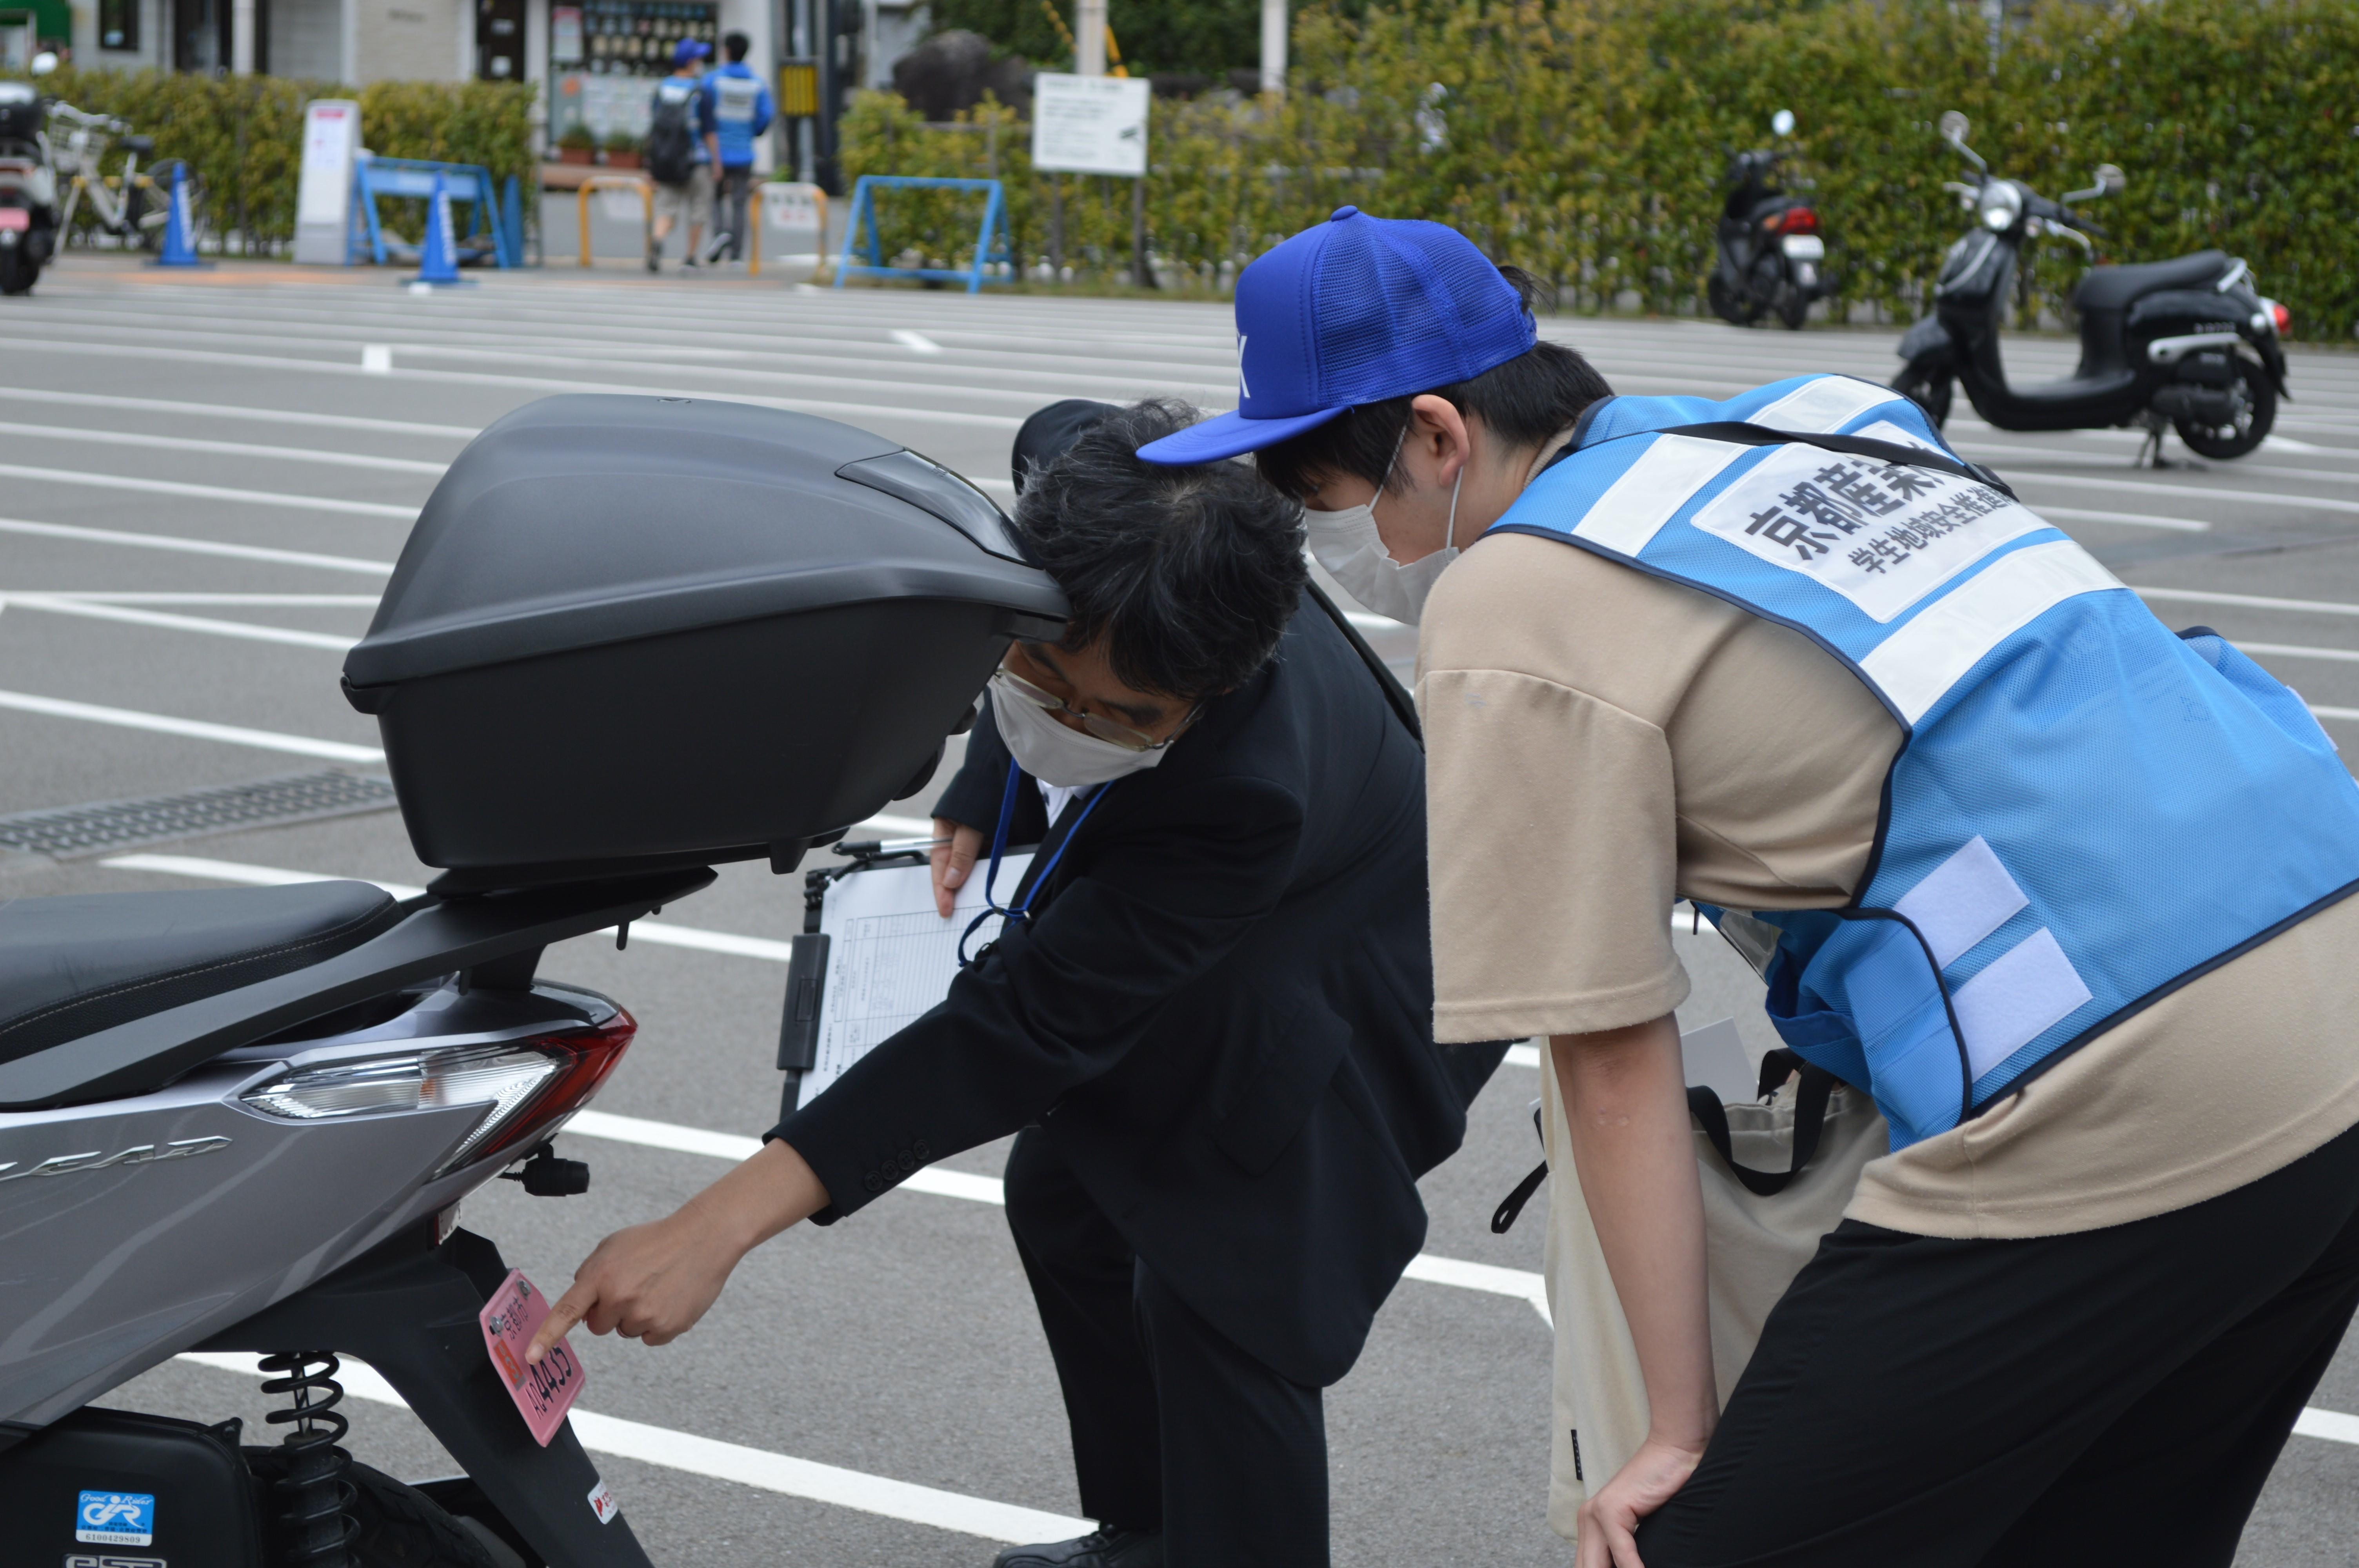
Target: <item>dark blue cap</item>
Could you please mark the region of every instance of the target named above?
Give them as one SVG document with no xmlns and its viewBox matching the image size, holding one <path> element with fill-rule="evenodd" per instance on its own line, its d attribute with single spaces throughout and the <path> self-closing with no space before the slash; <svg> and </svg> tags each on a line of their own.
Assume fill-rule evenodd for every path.
<svg viewBox="0 0 2359 1568">
<path fill-rule="evenodd" d="M 1516 291 L 1467 238 L 1444 225 L 1420 221 L 1377 219 L 1344 205 L 1327 222 L 1288 239 L 1252 263 L 1238 278 L 1234 308 L 1240 356 L 1239 407 L 1140 448 L 1140 458 L 1162 464 L 1193 464 L 1223 460 L 1276 444 L 1332 418 L 1350 406 L 1427 391 L 1473 377 L 1528 351 L 1536 341 L 1536 324 Z"/>
<path fill-rule="evenodd" d="M 676 45 L 673 56 L 674 69 L 710 55 L 712 49 L 708 43 L 690 38 L 682 38 Z"/>
</svg>

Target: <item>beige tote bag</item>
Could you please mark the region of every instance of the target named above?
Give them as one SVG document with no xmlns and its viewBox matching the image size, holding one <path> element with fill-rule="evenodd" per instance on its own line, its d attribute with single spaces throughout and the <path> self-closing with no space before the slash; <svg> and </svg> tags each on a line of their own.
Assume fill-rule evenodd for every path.
<svg viewBox="0 0 2359 1568">
<path fill-rule="evenodd" d="M 1549 1165 L 1549 1220 L 1544 1269 L 1555 1332 L 1549 1525 L 1569 1541 L 1590 1487 L 1613 1476 L 1642 1443 L 1648 1429 L 1648 1407 L 1632 1339 L 1577 1179 L 1550 1055 L 1543 1041 L 1541 1124 Z M 1868 1098 L 1838 1083 L 1830 1094 L 1818 1145 L 1801 1172 L 1771 1196 L 1756 1195 L 1734 1176 L 1701 1128 L 1693 1131 L 1705 1212 L 1710 1317 L 1718 1393 L 1723 1405 L 1755 1347 L 1768 1313 L 1850 1203 L 1862 1166 L 1889 1151 L 1887 1125 Z M 1787 1173 L 1791 1165 L 1799 1078 L 1797 1074 L 1764 1103 L 1739 1101 L 1724 1106 L 1733 1152 L 1738 1162 L 1757 1172 Z"/>
</svg>

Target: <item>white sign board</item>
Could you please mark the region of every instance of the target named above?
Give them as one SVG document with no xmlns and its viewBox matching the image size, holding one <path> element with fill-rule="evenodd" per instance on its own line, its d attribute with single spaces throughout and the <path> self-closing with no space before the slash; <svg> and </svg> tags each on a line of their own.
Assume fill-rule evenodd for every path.
<svg viewBox="0 0 2359 1568">
<path fill-rule="evenodd" d="M 347 259 L 347 237 L 356 153 L 360 145 L 360 105 L 353 101 L 318 100 L 307 104 L 299 187 L 295 261 L 313 265 L 342 265 Z"/>
<path fill-rule="evenodd" d="M 1146 173 L 1150 83 L 1144 78 L 1085 77 L 1043 71 L 1035 77 L 1032 159 L 1039 170 L 1141 177 Z"/>
</svg>

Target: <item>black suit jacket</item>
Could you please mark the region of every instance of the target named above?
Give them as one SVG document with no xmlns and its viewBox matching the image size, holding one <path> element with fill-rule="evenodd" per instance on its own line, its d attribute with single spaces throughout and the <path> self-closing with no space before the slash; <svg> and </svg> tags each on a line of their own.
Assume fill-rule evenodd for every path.
<svg viewBox="0 0 2359 1568">
<path fill-rule="evenodd" d="M 1354 648 L 1307 594 L 1272 663 L 1239 690 L 1215 699 L 1158 767 L 1113 783 L 1038 894 L 1028 926 L 1011 925 L 933 1011 L 885 1043 L 776 1130 L 810 1162 L 834 1200 L 822 1223 L 853 1211 L 924 1163 L 1038 1123 L 1144 1260 L 1183 1299 L 1242 1347 L 1291 1380 L 1323 1387 L 1349 1370 L 1381 1303 L 1423 1241 L 1426 1219 L 1415 1181 L 1462 1142 L 1465 1106 L 1499 1059 L 1501 1049 L 1434 1044 L 1421 753 Z M 996 822 L 1009 757 L 986 714 L 936 814 L 989 832 Z M 1045 836 L 1033 865 L 1043 866 L 1081 811 L 1078 801 L 1050 826 L 1030 776 L 1020 777 L 1013 842 Z"/>
</svg>

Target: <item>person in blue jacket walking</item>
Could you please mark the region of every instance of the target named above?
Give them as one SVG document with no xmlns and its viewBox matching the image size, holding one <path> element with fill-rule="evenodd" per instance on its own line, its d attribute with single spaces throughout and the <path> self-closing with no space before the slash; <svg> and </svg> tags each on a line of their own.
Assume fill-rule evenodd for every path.
<svg viewBox="0 0 2359 1568">
<path fill-rule="evenodd" d="M 756 142 L 768 128 L 775 115 L 774 100 L 758 73 L 745 63 L 751 41 L 743 32 L 730 32 L 723 41 L 727 61 L 706 75 L 702 86 L 702 122 L 715 178 L 715 235 L 708 250 L 708 259 L 744 259 Z"/>
<path fill-rule="evenodd" d="M 2359 1304 L 2359 784 L 2301 699 L 2215 633 L 2169 631 L 2089 552 L 1949 447 L 1924 410 L 1886 386 L 1843 375 L 1800 375 L 1725 399 L 1616 395 L 1577 352 L 1542 338 L 1515 281 L 1448 228 L 1343 209 L 1257 259 L 1238 279 L 1239 407 L 1140 449 L 1148 461 L 1201 465 L 1251 453 L 1266 481 L 1304 503 L 1311 553 L 1364 605 L 1419 625 L 1437 1041 L 1547 1036 L 1554 1204 L 1586 1206 L 1644 1382 L 1643 1441 L 1610 1468 L 1558 1431 L 1580 1568 L 2228 1568 L 2246 1517 Z M 1675 1011 L 1690 991 L 1665 916 L 1685 898 L 1764 973 L 1766 1010 L 1799 1076 L 1795 1148 L 1813 1094 L 1868 1097 L 1889 1126 L 1890 1152 L 1862 1168 L 1844 1214 L 1771 1310 L 1733 1389 L 1716 1385 L 1703 1202 L 1690 1119 L 1727 1138 L 1719 1100 L 1687 1092 Z"/>
</svg>

